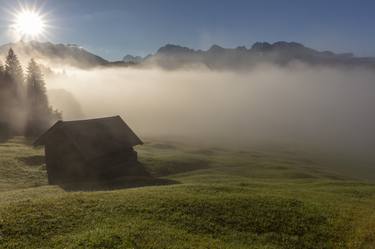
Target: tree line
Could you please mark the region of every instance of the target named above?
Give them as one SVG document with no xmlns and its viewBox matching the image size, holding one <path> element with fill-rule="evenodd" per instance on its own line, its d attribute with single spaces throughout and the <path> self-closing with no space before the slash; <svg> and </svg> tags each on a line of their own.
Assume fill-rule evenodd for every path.
<svg viewBox="0 0 375 249">
<path fill-rule="evenodd" d="M 39 135 L 49 128 L 51 124 L 57 120 L 61 119 L 62 114 L 50 106 L 46 92 L 45 81 L 40 66 L 36 63 L 34 59 L 31 59 L 24 74 L 22 66 L 17 56 L 11 48 L 6 57 L 4 64 L 0 63 L 0 137 L 9 137 L 18 135 L 22 135 L 30 137 L 34 137 Z"/>
</svg>

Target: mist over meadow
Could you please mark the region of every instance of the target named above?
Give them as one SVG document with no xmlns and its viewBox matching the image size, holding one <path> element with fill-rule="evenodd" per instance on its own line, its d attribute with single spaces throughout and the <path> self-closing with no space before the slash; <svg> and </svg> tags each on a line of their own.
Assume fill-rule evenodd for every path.
<svg viewBox="0 0 375 249">
<path fill-rule="evenodd" d="M 352 158 L 359 163 L 372 164 L 375 158 L 373 151 L 375 143 L 375 118 L 373 114 L 375 103 L 375 72 L 363 70 L 346 70 L 314 68 L 301 66 L 290 68 L 283 68 L 272 66 L 260 66 L 253 70 L 241 73 L 212 71 L 204 69 L 166 71 L 154 68 L 148 69 L 119 69 L 69 70 L 65 73 L 47 78 L 49 92 L 53 95 L 50 99 L 52 105 L 64 112 L 65 119 L 97 117 L 119 115 L 142 137 L 158 137 L 198 143 L 207 145 L 240 148 L 256 146 L 293 146 L 345 158 Z M 64 92 L 69 98 L 59 96 L 56 91 Z"/>
</svg>

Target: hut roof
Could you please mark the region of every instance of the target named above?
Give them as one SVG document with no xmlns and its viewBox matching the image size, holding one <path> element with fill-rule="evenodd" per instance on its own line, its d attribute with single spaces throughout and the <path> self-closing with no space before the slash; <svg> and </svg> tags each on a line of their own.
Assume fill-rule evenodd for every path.
<svg viewBox="0 0 375 249">
<path fill-rule="evenodd" d="M 83 156 L 87 159 L 92 159 L 108 153 L 119 151 L 122 149 L 129 148 L 143 143 L 122 119 L 120 116 L 86 120 L 70 121 L 59 121 L 43 134 L 34 142 L 34 146 L 44 145 L 48 142 L 53 143 L 57 133 L 62 134 L 64 139 L 70 140 Z"/>
</svg>

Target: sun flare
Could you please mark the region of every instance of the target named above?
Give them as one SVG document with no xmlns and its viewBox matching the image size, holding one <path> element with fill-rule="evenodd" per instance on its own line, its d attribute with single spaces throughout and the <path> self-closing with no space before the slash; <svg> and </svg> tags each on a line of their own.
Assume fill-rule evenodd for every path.
<svg viewBox="0 0 375 249">
<path fill-rule="evenodd" d="M 46 26 L 46 23 L 43 16 L 39 13 L 37 11 L 29 10 L 25 9 L 16 14 L 14 22 L 12 26 L 17 35 L 21 37 L 23 39 L 35 39 L 39 37 L 44 34 Z"/>
</svg>

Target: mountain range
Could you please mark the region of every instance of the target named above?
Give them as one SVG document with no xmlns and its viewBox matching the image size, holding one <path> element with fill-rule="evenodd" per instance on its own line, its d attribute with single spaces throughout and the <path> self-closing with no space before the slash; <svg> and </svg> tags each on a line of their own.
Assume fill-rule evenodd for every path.
<svg viewBox="0 0 375 249">
<path fill-rule="evenodd" d="M 8 52 L 9 49 L 12 48 L 18 56 L 23 64 L 32 58 L 33 58 L 39 62 L 42 62 L 50 64 L 63 65 L 69 65 L 74 67 L 85 68 L 89 68 L 95 66 L 104 66 L 110 63 L 101 57 L 89 52 L 82 48 L 76 45 L 72 44 L 56 44 L 49 42 L 39 42 L 35 41 L 25 42 L 21 41 L 16 43 L 10 43 L 0 46 L 0 55 L 3 59 Z"/>
<path fill-rule="evenodd" d="M 251 48 L 242 47 L 232 48 L 224 48 L 217 45 L 213 45 L 207 50 L 196 50 L 178 45 L 168 44 L 160 48 L 155 54 L 144 57 L 128 55 L 124 57 L 122 61 L 109 61 L 82 48 L 77 45 L 71 44 L 56 44 L 49 42 L 38 42 L 36 41 L 26 42 L 21 41 L 16 43 L 11 43 L 0 46 L 0 56 L 4 57 L 10 48 L 13 48 L 23 63 L 32 58 L 40 62 L 48 63 L 48 65 L 67 65 L 82 68 L 105 67 L 115 66 L 119 67 L 126 66 L 146 67 L 155 66 L 172 70 L 182 68 L 190 68 L 203 67 L 215 70 L 248 70 L 255 66 L 263 64 L 269 64 L 281 66 L 289 66 L 297 63 L 301 63 L 313 66 L 326 66 L 352 68 L 362 68 L 375 69 L 375 57 L 357 57 L 350 53 L 346 53 L 340 54 L 329 51 L 319 51 L 295 42 L 286 42 L 282 41 L 271 44 L 267 42 L 258 42 L 252 45 Z"/>
<path fill-rule="evenodd" d="M 190 67 L 194 65 L 198 66 L 201 65 L 214 70 L 245 70 L 261 64 L 270 64 L 282 66 L 288 66 L 297 63 L 301 63 L 313 66 L 355 67 L 359 67 L 375 69 L 375 58 L 371 57 L 357 57 L 350 53 L 339 54 L 328 51 L 320 51 L 309 48 L 299 43 L 293 42 L 284 42 L 282 41 L 271 44 L 266 42 L 258 42 L 253 44 L 251 48 L 239 47 L 232 49 L 225 48 L 215 45 L 205 51 L 201 50 L 195 50 L 185 47 L 169 44 L 159 49 L 156 54 L 146 60 L 146 63 L 152 63 L 168 69 L 174 69 L 184 67 Z"/>
</svg>

